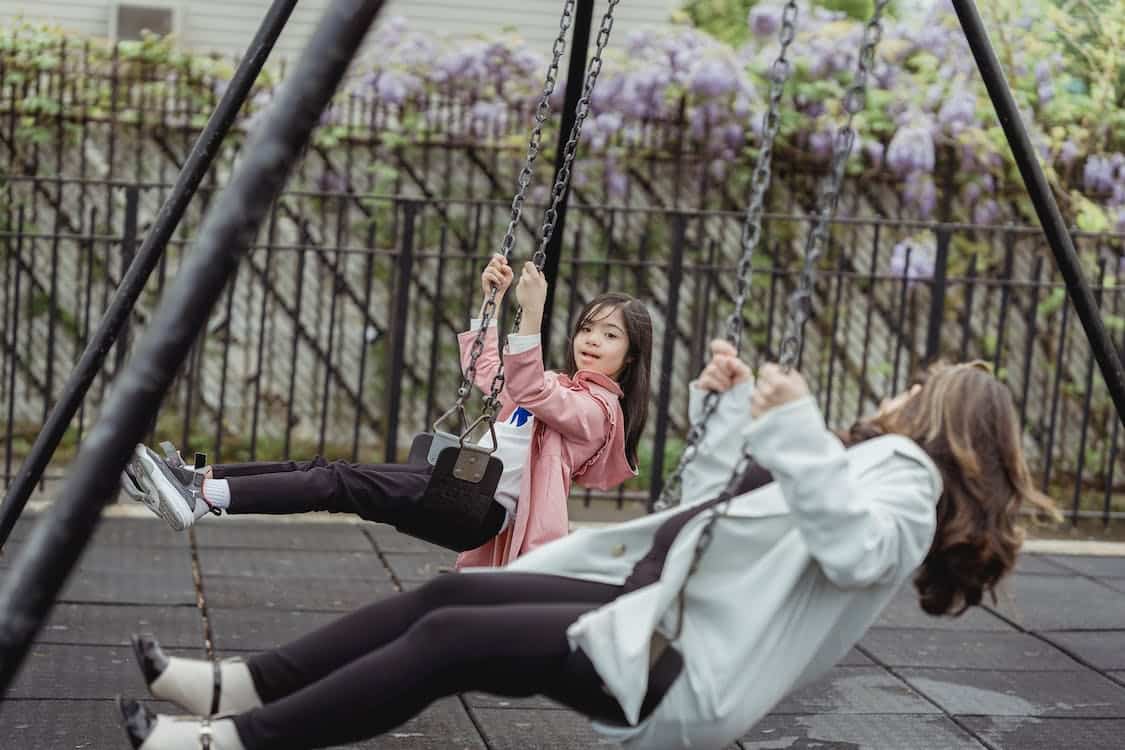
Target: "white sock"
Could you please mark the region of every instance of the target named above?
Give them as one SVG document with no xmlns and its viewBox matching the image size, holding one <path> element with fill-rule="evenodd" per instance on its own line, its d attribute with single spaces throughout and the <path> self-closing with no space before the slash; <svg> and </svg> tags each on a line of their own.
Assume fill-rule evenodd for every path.
<svg viewBox="0 0 1125 750">
<path fill-rule="evenodd" d="M 149 736 L 141 746 L 141 750 L 197 750 L 201 747 L 200 738 L 201 721 L 198 717 L 182 716 L 172 716 L 160 714 L 157 719 Z M 246 750 L 231 719 L 213 720 L 211 724 L 212 746 L 213 750 Z"/>
<path fill-rule="evenodd" d="M 168 666 L 150 686 L 150 691 L 155 697 L 170 701 L 193 714 L 205 716 L 211 713 L 213 686 L 214 679 L 212 661 L 170 657 Z M 238 713 L 262 706 L 262 702 L 257 693 L 249 669 L 243 660 L 227 659 L 220 662 L 222 684 L 218 714 Z"/>
<path fill-rule="evenodd" d="M 205 479 L 203 483 L 202 492 L 204 497 L 212 506 L 224 509 L 230 507 L 231 496 L 229 482 L 224 479 Z"/>
</svg>

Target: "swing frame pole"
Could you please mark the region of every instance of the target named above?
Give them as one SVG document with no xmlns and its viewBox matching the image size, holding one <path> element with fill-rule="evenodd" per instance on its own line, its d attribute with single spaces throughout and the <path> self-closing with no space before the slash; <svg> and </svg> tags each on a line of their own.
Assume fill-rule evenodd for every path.
<svg viewBox="0 0 1125 750">
<path fill-rule="evenodd" d="M 1066 285 L 1067 293 L 1078 315 L 1121 422 L 1125 426 L 1125 376 L 1120 357 L 1109 336 L 1100 314 L 1097 302 L 1083 275 L 1074 244 L 1023 123 L 1003 70 L 992 46 L 982 19 L 973 0 L 951 0 L 994 107 L 1047 240 Z"/>
<path fill-rule="evenodd" d="M 193 253 L 189 254 L 120 376 L 70 470 L 62 490 L 21 551 L 0 588 L 0 699 L 5 695 L 58 594 L 97 526 L 104 503 L 116 494 L 120 474 L 137 442 L 141 439 L 196 338 L 250 246 L 304 149 L 385 0 L 332 0 L 301 57 L 249 141 L 231 179 L 206 216 Z"/>
<path fill-rule="evenodd" d="M 594 0 L 578 0 L 576 6 L 563 108 L 556 151 L 552 184 L 556 184 L 565 160 L 565 148 L 576 120 L 578 104 L 583 91 L 594 12 Z M 554 231 L 547 244 L 544 271 L 548 285 L 544 306 L 541 347 L 545 359 L 550 351 L 552 310 L 554 303 L 571 185 L 569 181 L 558 205 Z"/>
<path fill-rule="evenodd" d="M 139 297 L 212 163 L 299 0 L 274 0 L 215 110 L 187 156 L 176 182 L 133 261 L 129 266 L 107 310 L 65 385 L 59 401 L 55 404 L 15 477 L 0 509 L 0 550 L 5 543 L 97 375 L 101 370 L 109 351 L 123 329 Z"/>
</svg>

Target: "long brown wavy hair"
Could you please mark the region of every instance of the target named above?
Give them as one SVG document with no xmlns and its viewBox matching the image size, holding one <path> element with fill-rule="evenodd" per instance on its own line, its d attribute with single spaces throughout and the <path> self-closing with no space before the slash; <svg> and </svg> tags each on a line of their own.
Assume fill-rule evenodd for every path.
<svg viewBox="0 0 1125 750">
<path fill-rule="evenodd" d="M 1013 400 L 1007 387 L 992 375 L 988 364 L 978 361 L 954 365 L 938 362 L 914 381 L 922 388 L 899 407 L 856 424 L 843 437 L 849 445 L 887 432 L 901 434 L 917 442 L 933 460 L 942 474 L 944 489 L 937 505 L 937 526 L 932 546 L 914 578 L 922 609 L 931 614 L 961 615 L 970 607 L 979 604 L 986 590 L 996 602 L 995 585 L 1012 569 L 1025 535 L 1019 516 L 1022 508 L 1030 507 L 1038 518 L 1057 520 L 1061 517 L 1052 499 L 1034 488 L 1021 443 L 1021 433 Z"/>
<path fill-rule="evenodd" d="M 632 468 L 638 468 L 637 448 L 648 416 L 653 333 L 650 314 L 643 302 L 626 294 L 608 291 L 589 301 L 578 314 L 567 345 L 565 373 L 572 376 L 577 372 L 573 342 L 579 331 L 588 324 L 612 314 L 613 310 L 620 309 L 625 320 L 629 347 L 624 367 L 616 379 L 623 392 L 620 401 L 624 418 L 625 454 Z"/>
</svg>

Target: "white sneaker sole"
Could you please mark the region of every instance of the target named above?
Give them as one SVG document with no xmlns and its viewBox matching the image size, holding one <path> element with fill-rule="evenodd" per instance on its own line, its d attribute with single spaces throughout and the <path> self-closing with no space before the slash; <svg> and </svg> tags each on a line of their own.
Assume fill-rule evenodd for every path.
<svg viewBox="0 0 1125 750">
<path fill-rule="evenodd" d="M 148 491 L 141 500 L 151 511 L 164 520 L 176 531 L 182 531 L 194 524 L 194 514 L 177 487 L 172 485 L 157 462 L 162 460 L 144 445 L 138 445 L 135 451 L 135 460 L 142 472 L 139 478 Z"/>
</svg>

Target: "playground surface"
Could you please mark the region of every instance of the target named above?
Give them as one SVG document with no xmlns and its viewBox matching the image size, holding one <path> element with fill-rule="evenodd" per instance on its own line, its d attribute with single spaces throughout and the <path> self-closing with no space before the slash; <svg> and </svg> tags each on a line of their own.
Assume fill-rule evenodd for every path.
<svg viewBox="0 0 1125 750">
<path fill-rule="evenodd" d="M 175 654 L 205 656 L 208 631 L 216 657 L 233 656 L 283 643 L 367 602 L 418 585 L 453 565 L 453 554 L 372 524 L 315 518 L 279 521 L 207 519 L 190 535 L 174 533 L 158 521 L 110 511 L 102 523 L 0 709 L 0 747 L 27 750 L 126 750 L 113 699 L 118 694 L 142 697 L 148 695 L 127 642 L 131 631 L 152 632 Z M 905 589 L 847 658 L 817 683 L 787 698 L 737 744 L 746 750 L 816 749 L 821 750 L 1049 750 L 1073 745 L 1087 750 L 1121 748 L 1125 734 L 1125 556 L 1025 553 L 1001 600 L 954 620 L 928 617 Z M 442 700 L 394 733 L 349 747 L 418 749 L 459 748 L 487 750 L 608 747 L 580 716 L 543 699 L 509 700 L 479 693 Z M 17 527 L 0 561 L 2 579 L 36 519 L 29 514 Z"/>
</svg>

